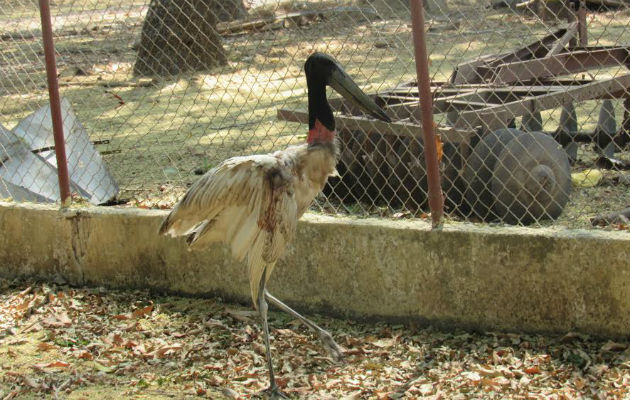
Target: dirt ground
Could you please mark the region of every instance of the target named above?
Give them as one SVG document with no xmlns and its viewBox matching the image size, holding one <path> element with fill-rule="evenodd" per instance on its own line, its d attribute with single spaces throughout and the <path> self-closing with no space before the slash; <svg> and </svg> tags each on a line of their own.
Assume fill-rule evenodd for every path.
<svg viewBox="0 0 630 400">
<path fill-rule="evenodd" d="M 100 288 L 75 288 L 32 282 L 0 280 L 0 399 L 66 398 L 70 399 L 179 398 L 247 399 L 265 397 L 260 393 L 268 384 L 262 336 L 256 313 L 249 307 L 224 303 L 219 299 L 182 298 L 139 291 L 123 291 Z M 282 390 L 292 398 L 333 399 L 467 399 L 471 398 L 498 399 L 622 399 L 630 396 L 630 350 L 627 342 L 602 340 L 571 332 L 559 336 L 534 334 L 489 332 L 475 333 L 437 331 L 433 328 L 342 320 L 316 315 L 313 319 L 330 332 L 345 351 L 344 363 L 335 363 L 326 356 L 314 335 L 284 314 L 272 310 L 270 318 L 274 364 Z"/>
<path fill-rule="evenodd" d="M 58 66 L 62 96 L 68 98 L 93 140 L 106 140 L 110 143 L 98 146 L 121 189 L 120 198 L 130 200 L 130 206 L 169 208 L 191 182 L 197 179 L 196 170 L 206 170 L 229 156 L 266 152 L 303 140 L 307 131 L 303 125 L 276 120 L 278 108 L 305 109 L 306 86 L 301 64 L 315 50 L 330 52 L 340 60 L 366 92 L 377 92 L 416 79 L 408 11 L 403 2 L 373 1 L 332 1 L 310 2 L 308 6 L 320 9 L 341 6 L 357 7 L 364 12 L 337 12 L 311 23 L 263 32 L 226 36 L 223 44 L 229 57 L 228 65 L 205 73 L 189 74 L 170 79 L 141 79 L 131 76 L 147 2 L 138 0 L 91 1 L 81 5 L 73 1 L 59 0 L 53 6 Z M 427 23 L 431 73 L 435 80 L 447 80 L 455 65 L 483 54 L 509 51 L 564 25 L 560 22 L 548 22 L 475 3 L 452 0 L 447 13 L 428 13 Z M 0 2 L 3 6 L 0 15 L 0 36 L 4 37 L 0 51 L 0 123 L 9 128 L 45 102 L 47 96 L 37 8 L 30 3 Z M 616 184 L 617 178 L 610 178 L 594 189 L 577 189 L 560 223 L 572 226 L 588 226 L 589 216 L 627 206 L 628 186 Z M 590 44 L 608 45 L 626 43 L 629 27 L 629 10 L 588 13 Z M 361 215 L 379 215 L 383 210 L 368 203 L 350 207 L 319 202 L 314 211 L 357 213 Z M 581 104 L 577 111 L 581 130 L 592 130 L 598 115 L 598 103 L 593 101 Z M 545 129 L 553 129 L 559 119 L 559 110 L 544 113 Z M 586 145 L 583 160 L 576 169 L 592 168 L 589 158 L 592 153 Z M 616 70 L 597 71 L 598 76 L 620 73 Z M 387 215 L 395 214 L 400 210 L 387 210 Z M 621 114 L 621 105 L 617 104 L 618 120 Z M 601 198 L 601 202 L 593 203 L 592 198 Z M 627 151 L 618 155 L 627 158 Z"/>
</svg>

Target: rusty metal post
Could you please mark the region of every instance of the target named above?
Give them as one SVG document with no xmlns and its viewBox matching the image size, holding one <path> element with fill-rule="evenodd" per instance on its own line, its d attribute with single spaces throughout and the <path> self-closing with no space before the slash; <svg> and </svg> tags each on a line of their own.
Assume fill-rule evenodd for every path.
<svg viewBox="0 0 630 400">
<path fill-rule="evenodd" d="M 573 0 L 567 0 L 567 6 L 569 10 L 567 14 L 567 23 L 570 24 L 573 22 L 578 20 L 577 11 L 575 4 Z M 569 47 L 575 47 L 577 42 L 577 41 L 574 37 L 570 39 L 568 43 Z M 579 32 L 579 21 L 578 23 L 578 34 Z"/>
<path fill-rule="evenodd" d="M 55 55 L 50 8 L 48 0 L 39 0 L 40 11 L 47 77 L 55 148 L 61 203 L 62 207 L 70 204 L 71 198 L 69 182 L 69 175 L 67 162 L 61 109 Z"/>
<path fill-rule="evenodd" d="M 440 225 L 443 212 L 443 199 L 440 181 L 438 162 L 437 148 L 433 118 L 432 96 L 430 82 L 424 27 L 423 0 L 410 0 L 415 57 L 421 114 L 424 143 L 424 151 L 428 182 L 429 207 L 430 207 L 432 219 L 432 225 L 434 228 Z"/>
<path fill-rule="evenodd" d="M 587 25 L 586 16 L 586 6 L 585 1 L 581 0 L 579 4 L 577 12 L 578 28 L 578 33 L 580 46 L 584 47 L 588 45 Z"/>
</svg>

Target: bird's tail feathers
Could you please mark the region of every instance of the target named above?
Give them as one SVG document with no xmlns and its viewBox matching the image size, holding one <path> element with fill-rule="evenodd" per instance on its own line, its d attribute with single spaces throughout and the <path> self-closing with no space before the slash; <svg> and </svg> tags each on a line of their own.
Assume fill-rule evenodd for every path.
<svg viewBox="0 0 630 400">
<path fill-rule="evenodd" d="M 189 230 L 187 233 L 186 241 L 189 247 L 189 251 L 193 247 L 199 238 L 205 234 L 212 224 L 209 223 L 212 221 L 203 221 L 200 225 L 196 226 L 193 230 Z"/>
<path fill-rule="evenodd" d="M 162 235 L 171 234 L 170 229 L 172 224 L 172 220 L 173 212 L 171 212 L 163 221 L 159 229 L 159 234 Z"/>
<path fill-rule="evenodd" d="M 200 222 L 198 218 L 192 219 L 183 218 L 175 214 L 177 210 L 173 210 L 167 217 L 163 222 L 159 229 L 159 234 L 164 235 L 169 235 L 172 237 L 187 235 L 199 230 L 200 225 L 204 225 L 205 221 Z"/>
</svg>

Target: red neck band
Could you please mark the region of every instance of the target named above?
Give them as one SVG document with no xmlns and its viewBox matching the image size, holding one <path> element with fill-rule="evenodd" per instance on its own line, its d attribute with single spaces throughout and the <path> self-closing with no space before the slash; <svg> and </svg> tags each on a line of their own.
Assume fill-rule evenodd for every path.
<svg viewBox="0 0 630 400">
<path fill-rule="evenodd" d="M 336 133 L 335 131 L 331 131 L 322 124 L 319 120 L 315 119 L 315 123 L 313 128 L 309 130 L 307 138 L 307 143 L 311 144 L 312 143 L 317 142 L 324 143 L 331 142 L 334 140 Z"/>
</svg>

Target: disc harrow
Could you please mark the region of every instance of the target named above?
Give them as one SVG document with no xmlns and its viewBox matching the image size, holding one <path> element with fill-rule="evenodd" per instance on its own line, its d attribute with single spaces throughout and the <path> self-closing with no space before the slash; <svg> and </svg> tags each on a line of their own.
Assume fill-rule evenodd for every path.
<svg viewBox="0 0 630 400">
<path fill-rule="evenodd" d="M 580 47 L 571 44 L 578 29 L 573 24 L 513 52 L 482 57 L 457 66 L 448 82 L 434 82 L 432 87 L 434 117 L 437 122 L 436 133 L 439 137 L 441 180 L 447 211 L 487 221 L 501 221 L 513 224 L 526 224 L 558 217 L 568 201 L 571 189 L 571 166 L 578 159 L 578 143 L 592 143 L 599 157 L 598 165 L 627 168 L 626 162 L 614 157 L 630 144 L 630 62 L 630 48 L 619 46 Z M 367 118 L 350 104 L 339 99 L 330 104 L 337 113 L 336 119 L 342 151 L 338 167 L 340 178 L 331 180 L 325 191 L 329 200 L 344 203 L 365 202 L 420 211 L 427 203 L 427 179 L 423 153 L 422 126 L 416 82 L 410 82 L 374 95 L 375 100 L 385 109 L 393 122 L 387 123 Z M 591 132 L 579 131 L 575 105 L 591 100 L 601 101 L 597 127 Z M 543 133 L 542 111 L 561 109 L 557 130 Z M 604 78 L 578 79 L 575 75 L 589 70 L 616 67 L 617 71 Z M 308 123 L 306 111 L 278 110 L 278 119 Z M 617 125 L 614 102 L 623 104 L 623 121 Z"/>
</svg>

